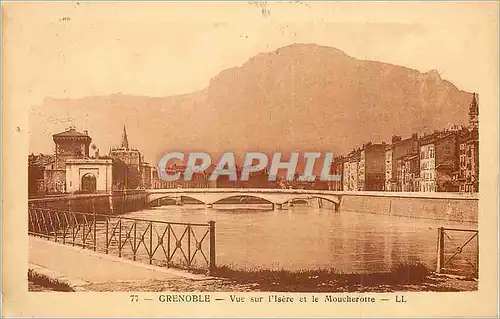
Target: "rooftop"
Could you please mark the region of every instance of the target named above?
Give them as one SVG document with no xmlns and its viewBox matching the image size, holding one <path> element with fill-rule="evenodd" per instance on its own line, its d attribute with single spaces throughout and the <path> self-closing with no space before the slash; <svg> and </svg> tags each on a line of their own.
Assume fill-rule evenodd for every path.
<svg viewBox="0 0 500 319">
<path fill-rule="evenodd" d="M 89 136 L 87 131 L 84 131 L 84 133 L 78 132 L 74 126 L 70 126 L 70 127 L 66 129 L 66 131 L 59 133 L 53 135 L 54 138 L 59 137 L 81 137 L 90 139 L 90 136 Z"/>
<path fill-rule="evenodd" d="M 76 164 L 97 164 L 95 165 L 104 164 L 111 164 L 113 160 L 109 159 L 100 159 L 88 158 L 86 159 L 67 159 L 66 162 L 67 165 Z"/>
</svg>

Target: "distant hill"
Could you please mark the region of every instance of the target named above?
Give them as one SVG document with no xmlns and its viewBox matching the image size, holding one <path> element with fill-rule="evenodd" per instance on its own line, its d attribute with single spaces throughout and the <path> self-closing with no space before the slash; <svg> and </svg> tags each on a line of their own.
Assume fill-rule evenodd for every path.
<svg viewBox="0 0 500 319">
<path fill-rule="evenodd" d="M 389 141 L 393 134 L 407 136 L 414 132 L 426 132 L 468 122 L 468 106 L 473 93 L 461 91 L 448 81 L 442 80 L 436 70 L 425 73 L 399 66 L 373 61 L 358 60 L 336 49 L 312 44 L 293 44 L 268 53 L 263 53 L 251 58 L 241 66 L 225 70 L 213 78 L 204 90 L 185 95 L 156 98 L 118 94 L 89 97 L 75 100 L 47 98 L 42 105 L 33 108 L 30 129 L 32 150 L 49 152 L 53 149 L 52 134 L 62 131 L 70 125 L 76 125 L 79 130 L 88 129 L 101 154 L 107 153 L 109 147 L 119 143 L 123 125 L 127 126 L 129 140 L 132 146 L 141 150 L 148 161 L 155 162 L 166 151 L 207 151 L 215 154 L 226 151 L 233 151 L 239 155 L 248 151 L 321 151 L 342 154 L 369 141 L 376 142 Z"/>
</svg>

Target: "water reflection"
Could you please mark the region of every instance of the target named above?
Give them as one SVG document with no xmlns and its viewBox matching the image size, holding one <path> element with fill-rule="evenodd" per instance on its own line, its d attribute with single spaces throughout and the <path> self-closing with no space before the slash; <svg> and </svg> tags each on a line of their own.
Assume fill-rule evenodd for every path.
<svg viewBox="0 0 500 319">
<path fill-rule="evenodd" d="M 183 222 L 206 222 L 210 220 L 216 220 L 217 256 L 217 264 L 229 264 L 242 268 L 251 268 L 255 267 L 296 269 L 333 267 L 346 273 L 386 271 L 400 262 L 422 261 L 433 269 L 435 265 L 437 228 L 443 226 L 469 228 L 476 228 L 477 224 L 420 219 L 383 215 L 346 212 L 336 212 L 331 209 L 312 208 L 301 205 L 296 205 L 287 210 L 272 210 L 270 205 L 255 205 L 242 207 L 219 205 L 209 209 L 199 205 L 165 206 L 128 214 L 127 216 L 148 219 Z"/>
</svg>

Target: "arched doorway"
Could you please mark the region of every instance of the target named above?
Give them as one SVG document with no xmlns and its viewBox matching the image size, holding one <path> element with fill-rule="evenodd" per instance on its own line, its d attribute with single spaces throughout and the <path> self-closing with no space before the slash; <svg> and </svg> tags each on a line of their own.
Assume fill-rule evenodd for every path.
<svg viewBox="0 0 500 319">
<path fill-rule="evenodd" d="M 81 182 L 82 187 L 82 191 L 86 193 L 95 193 L 96 191 L 96 176 L 90 173 L 86 173 L 82 178 L 82 184 Z"/>
</svg>

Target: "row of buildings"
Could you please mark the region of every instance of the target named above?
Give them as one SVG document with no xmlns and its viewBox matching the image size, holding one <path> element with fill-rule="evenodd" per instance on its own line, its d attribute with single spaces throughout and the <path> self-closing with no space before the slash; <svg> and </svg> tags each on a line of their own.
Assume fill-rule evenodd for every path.
<svg viewBox="0 0 500 319">
<path fill-rule="evenodd" d="M 479 108 L 476 94 L 474 94 L 469 109 L 469 126 L 455 127 L 419 136 L 415 132 L 411 137 L 404 139 L 400 136 L 393 136 L 390 144 L 384 143 L 377 144 L 367 143 L 360 148 L 353 150 L 346 155 L 335 158 L 332 165 L 332 172 L 342 176 L 341 181 L 331 183 L 330 189 L 334 190 L 357 191 L 378 191 L 429 192 L 479 192 L 479 141 L 478 126 Z"/>
<path fill-rule="evenodd" d="M 78 132 L 75 127 L 69 127 L 66 131 L 52 135 L 55 147 L 53 155 L 29 155 L 28 183 L 30 196 L 37 196 L 61 193 L 84 193 L 107 192 L 134 189 L 165 188 L 233 188 L 288 188 L 323 189 L 353 191 L 455 192 L 477 192 L 479 188 L 479 144 L 478 125 L 479 107 L 475 93 L 469 107 L 469 126 L 456 127 L 419 136 L 415 132 L 411 137 L 404 139 L 400 136 L 393 136 L 390 144 L 384 143 L 367 143 L 343 156 L 336 157 L 331 166 L 332 174 L 342 175 L 341 180 L 333 182 L 323 182 L 318 179 L 312 182 L 288 181 L 278 178 L 276 182 L 269 182 L 267 170 L 251 173 L 248 181 L 230 181 L 227 176 L 221 176 L 215 181 L 208 180 L 216 166 L 211 167 L 203 173 L 195 173 L 190 181 L 165 181 L 160 179 L 156 168 L 145 161 L 139 150 L 130 148 L 125 126 L 123 132 L 120 146 L 109 150 L 108 155 L 100 155 L 87 131 Z M 169 173 L 183 173 L 187 167 L 173 164 L 167 169 Z"/>
</svg>

